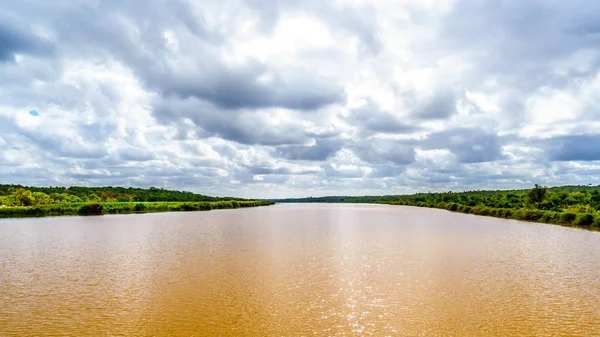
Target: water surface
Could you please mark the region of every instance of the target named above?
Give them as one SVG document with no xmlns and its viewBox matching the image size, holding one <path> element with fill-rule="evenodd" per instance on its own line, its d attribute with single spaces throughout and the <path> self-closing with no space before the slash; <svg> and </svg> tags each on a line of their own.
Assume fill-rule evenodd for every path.
<svg viewBox="0 0 600 337">
<path fill-rule="evenodd" d="M 433 209 L 376 205 L 330 205 L 308 204 L 206 212 L 0 220 L 0 336 L 374 336 L 496 336 L 509 335 L 548 336 L 600 336 L 600 233 L 564 227 L 466 215 Z"/>
</svg>

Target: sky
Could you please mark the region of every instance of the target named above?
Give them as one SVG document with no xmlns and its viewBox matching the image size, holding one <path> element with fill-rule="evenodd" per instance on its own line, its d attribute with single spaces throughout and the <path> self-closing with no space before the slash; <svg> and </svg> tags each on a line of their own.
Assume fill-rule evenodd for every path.
<svg viewBox="0 0 600 337">
<path fill-rule="evenodd" d="M 528 188 L 534 185 L 600 184 L 600 1 L 590 0 L 305 0 L 155 0 L 139 1 L 59 0 L 24 0 L 4 2 L 0 9 L 0 182 L 42 186 L 120 186 L 172 188 L 212 195 L 269 198 L 335 195 L 400 194 L 428 191 Z"/>
</svg>

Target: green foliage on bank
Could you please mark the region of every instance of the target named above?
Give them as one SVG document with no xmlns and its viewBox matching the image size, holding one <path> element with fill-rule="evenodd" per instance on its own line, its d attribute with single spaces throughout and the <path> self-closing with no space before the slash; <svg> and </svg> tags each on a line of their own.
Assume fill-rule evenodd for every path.
<svg viewBox="0 0 600 337">
<path fill-rule="evenodd" d="M 572 225 L 584 227 L 600 227 L 600 212 L 580 213 L 575 213 L 567 211 L 563 212 L 525 208 L 518 209 L 504 208 L 496 208 L 479 205 L 474 206 L 470 206 L 454 203 L 447 203 L 443 202 L 435 203 L 422 202 L 412 203 L 406 200 L 399 200 L 401 201 L 390 202 L 390 204 L 444 209 L 455 212 L 485 216 L 489 216 L 508 219 L 566 225 Z"/>
<path fill-rule="evenodd" d="M 111 187 L 80 187 L 76 186 L 68 187 L 31 187 L 19 185 L 14 185 L 0 184 L 0 206 L 32 206 L 54 204 L 61 204 L 86 202 L 90 203 L 97 202 L 154 202 L 158 201 L 167 202 L 227 201 L 240 199 L 228 197 L 222 198 L 203 195 L 190 192 L 182 191 L 167 190 L 153 187 L 147 189 L 137 188 Z"/>
<path fill-rule="evenodd" d="M 525 190 L 449 192 L 435 193 L 422 193 L 410 195 L 366 196 L 336 196 L 312 198 L 288 199 L 277 200 L 277 202 L 367 203 L 375 203 L 437 208 L 463 213 L 512 219 L 566 225 L 572 225 L 586 227 L 600 227 L 600 186 L 566 186 L 550 188 L 536 185 L 532 188 Z"/>
<path fill-rule="evenodd" d="M 119 202 L 97 203 L 79 203 L 55 204 L 32 206 L 8 207 L 0 207 L 0 217 L 17 217 L 40 216 L 63 215 L 89 215 L 112 214 L 146 213 L 153 212 L 197 211 L 207 211 L 217 209 L 231 209 L 272 205 L 274 202 L 264 201 L 242 200 L 230 200 L 228 201 L 196 202 Z"/>
<path fill-rule="evenodd" d="M 148 189 L 112 187 L 29 187 L 18 185 L 0 185 L 0 217 L 38 216 L 57 215 L 84 215 L 183 211 L 203 211 L 215 209 L 227 209 L 269 205 L 273 202 L 258 201 L 241 199 L 212 197 L 193 193 L 160 189 L 152 187 Z"/>
</svg>

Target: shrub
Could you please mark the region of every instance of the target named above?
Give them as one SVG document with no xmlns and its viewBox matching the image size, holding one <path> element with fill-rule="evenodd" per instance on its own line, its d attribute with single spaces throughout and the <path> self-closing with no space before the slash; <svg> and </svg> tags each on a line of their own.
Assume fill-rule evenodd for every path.
<svg viewBox="0 0 600 337">
<path fill-rule="evenodd" d="M 592 227 L 600 227 L 600 214 L 596 214 L 594 217 L 594 221 L 592 225 Z"/>
<path fill-rule="evenodd" d="M 455 203 L 451 203 L 448 209 L 448 210 L 453 211 L 457 211 L 458 209 L 458 205 Z"/>
<path fill-rule="evenodd" d="M 212 209 L 212 203 L 207 202 L 203 202 L 199 204 L 199 210 L 202 210 L 207 211 Z"/>
<path fill-rule="evenodd" d="M 558 220 L 556 217 L 556 213 L 548 211 L 542 211 L 542 216 L 540 219 L 541 222 L 549 223 L 553 223 L 557 221 Z"/>
<path fill-rule="evenodd" d="M 144 204 L 143 203 L 139 203 L 135 205 L 133 209 L 136 212 L 142 212 L 146 211 L 148 207 Z"/>
<path fill-rule="evenodd" d="M 486 216 L 490 215 L 491 213 L 490 209 L 484 206 L 476 206 L 474 207 L 473 208 L 473 214 L 479 215 Z"/>
<path fill-rule="evenodd" d="M 523 210 L 525 211 L 521 212 L 521 216 L 520 220 L 531 221 L 537 221 L 541 219 L 542 218 L 542 214 L 541 211 L 537 210 Z"/>
<path fill-rule="evenodd" d="M 590 226 L 593 224 L 595 219 L 594 218 L 593 214 L 587 213 L 583 213 L 585 214 L 579 214 L 576 219 L 575 222 L 576 225 L 581 226 Z"/>
<path fill-rule="evenodd" d="M 197 209 L 193 204 L 186 203 L 182 204 L 181 207 L 180 207 L 182 211 L 192 211 Z"/>
<path fill-rule="evenodd" d="M 81 214 L 102 214 L 103 208 L 104 208 L 102 204 L 96 203 L 92 203 L 90 204 L 86 204 L 80 207 L 79 212 Z"/>
<path fill-rule="evenodd" d="M 560 220 L 561 223 L 570 224 L 576 219 L 576 214 L 568 212 L 564 212 L 566 213 L 562 213 Z"/>
<path fill-rule="evenodd" d="M 503 218 L 508 218 L 510 217 L 512 213 L 510 209 L 500 208 L 502 209 L 498 209 L 497 216 Z"/>
</svg>

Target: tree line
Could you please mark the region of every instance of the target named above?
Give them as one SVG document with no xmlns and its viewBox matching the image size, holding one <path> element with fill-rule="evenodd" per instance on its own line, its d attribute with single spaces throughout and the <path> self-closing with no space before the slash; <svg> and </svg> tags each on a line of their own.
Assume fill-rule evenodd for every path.
<svg viewBox="0 0 600 337">
<path fill-rule="evenodd" d="M 230 200 L 228 201 L 175 202 L 117 202 L 95 203 L 81 203 L 51 204 L 26 207 L 0 207 L 0 218 L 5 217 L 33 217 L 63 215 L 86 215 L 119 214 L 160 212 L 195 211 L 207 211 L 215 209 L 231 209 L 249 207 L 267 206 L 272 204 L 272 202 L 264 201 L 240 200 Z"/>
<path fill-rule="evenodd" d="M 31 187 L 19 185 L 0 184 L 0 206 L 14 207 L 17 206 L 32 206 L 56 204 L 83 203 L 81 202 L 95 203 L 118 202 L 199 202 L 241 200 L 237 198 L 226 197 L 224 198 L 214 197 L 183 191 L 168 190 L 160 188 L 151 187 L 147 189 L 139 188 L 111 187 L 80 187 L 76 186 L 70 187 Z"/>
<path fill-rule="evenodd" d="M 457 192 L 421 193 L 409 195 L 367 196 L 334 196 L 311 198 L 283 199 L 274 201 L 281 202 L 372 203 L 438 208 L 446 209 L 451 211 L 521 220 L 573 225 L 600 227 L 600 186 L 565 186 L 548 188 L 536 184 L 533 188 L 525 190 L 492 190 Z"/>
</svg>

